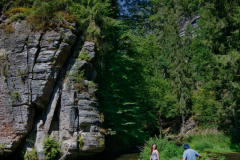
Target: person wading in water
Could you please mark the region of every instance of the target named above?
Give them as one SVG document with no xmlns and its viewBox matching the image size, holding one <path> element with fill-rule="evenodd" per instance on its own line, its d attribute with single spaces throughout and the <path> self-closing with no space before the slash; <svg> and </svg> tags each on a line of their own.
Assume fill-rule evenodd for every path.
<svg viewBox="0 0 240 160">
<path fill-rule="evenodd" d="M 201 157 L 201 155 L 199 153 L 192 149 L 189 148 L 191 147 L 187 144 L 184 144 L 183 148 L 185 149 L 185 150 L 183 154 L 183 159 L 181 160 L 196 160 L 196 158 L 197 156 L 199 160 Z"/>
<path fill-rule="evenodd" d="M 158 152 L 156 143 L 153 143 L 151 147 L 150 156 L 151 154 L 150 160 L 159 160 L 159 152 Z"/>
</svg>

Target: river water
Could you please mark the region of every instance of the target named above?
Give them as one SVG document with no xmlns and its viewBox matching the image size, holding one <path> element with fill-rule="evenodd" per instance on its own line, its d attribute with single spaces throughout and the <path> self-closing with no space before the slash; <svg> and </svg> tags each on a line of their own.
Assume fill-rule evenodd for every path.
<svg viewBox="0 0 240 160">
<path fill-rule="evenodd" d="M 218 160 L 216 159 L 220 156 L 224 156 L 226 159 L 227 160 L 240 160 L 240 153 L 217 153 L 214 155 L 210 155 L 209 158 L 210 156 L 212 160 Z"/>
<path fill-rule="evenodd" d="M 216 153 L 215 155 L 211 155 L 211 153 L 209 156 L 211 160 L 218 160 L 216 159 L 220 156 L 225 156 L 226 160 L 240 160 L 240 153 Z M 128 154 L 125 154 L 114 157 L 104 158 L 104 160 L 137 160 L 140 154 L 141 153 L 132 153 Z"/>
</svg>

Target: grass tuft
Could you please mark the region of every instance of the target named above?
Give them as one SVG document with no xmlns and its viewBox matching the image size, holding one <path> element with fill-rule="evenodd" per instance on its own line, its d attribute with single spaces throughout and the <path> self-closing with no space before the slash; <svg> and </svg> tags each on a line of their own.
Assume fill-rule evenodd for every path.
<svg viewBox="0 0 240 160">
<path fill-rule="evenodd" d="M 193 148 L 200 151 L 208 151 L 217 153 L 239 152 L 240 150 L 240 148 L 238 144 L 232 143 L 232 138 L 227 136 L 222 133 L 215 134 L 211 134 L 207 133 L 208 134 L 202 135 L 203 134 L 192 135 L 187 138 L 186 139 L 186 140 L 192 148 Z"/>
</svg>

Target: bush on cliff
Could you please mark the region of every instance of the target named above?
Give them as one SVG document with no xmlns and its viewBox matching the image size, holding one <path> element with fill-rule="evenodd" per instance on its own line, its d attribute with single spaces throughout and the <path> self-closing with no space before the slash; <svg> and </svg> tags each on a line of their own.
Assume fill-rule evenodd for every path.
<svg viewBox="0 0 240 160">
<path fill-rule="evenodd" d="M 43 143 L 44 153 L 46 157 L 46 160 L 55 160 L 59 159 L 61 155 L 60 153 L 61 149 L 60 150 L 61 142 L 57 142 L 54 137 L 50 137 L 49 134 L 44 140 L 43 138 Z"/>
<path fill-rule="evenodd" d="M 38 160 L 36 148 L 34 147 L 32 152 L 28 153 L 27 151 L 24 156 L 24 160 Z"/>
</svg>

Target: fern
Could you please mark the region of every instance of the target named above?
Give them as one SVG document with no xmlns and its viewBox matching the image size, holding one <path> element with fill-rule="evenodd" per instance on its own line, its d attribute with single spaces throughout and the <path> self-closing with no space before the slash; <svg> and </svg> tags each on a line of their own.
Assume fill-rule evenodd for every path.
<svg viewBox="0 0 240 160">
<path fill-rule="evenodd" d="M 54 137 L 50 137 L 49 134 L 44 140 L 43 138 L 43 143 L 44 153 L 46 157 L 46 160 L 56 160 L 60 157 L 60 153 L 61 149 L 60 150 L 61 142 L 57 142 Z"/>
<path fill-rule="evenodd" d="M 27 151 L 26 154 L 24 155 L 24 159 L 27 160 L 38 160 L 36 148 L 34 147 L 32 152 L 28 153 Z"/>
</svg>

